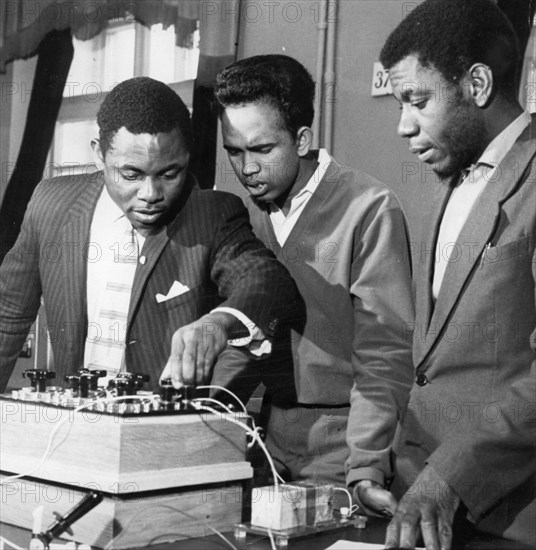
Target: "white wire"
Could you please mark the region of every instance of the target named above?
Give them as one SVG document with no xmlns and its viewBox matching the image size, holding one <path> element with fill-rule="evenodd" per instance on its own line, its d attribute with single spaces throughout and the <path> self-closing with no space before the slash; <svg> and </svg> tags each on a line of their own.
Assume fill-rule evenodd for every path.
<svg viewBox="0 0 536 550">
<path fill-rule="evenodd" d="M 350 516 L 359 509 L 358 505 L 353 503 L 353 501 L 352 497 L 350 493 L 346 488 L 336 486 L 332 486 L 335 491 L 339 491 L 344 492 L 348 496 L 349 504 L 348 511 L 349 509 L 349 516 Z"/>
<path fill-rule="evenodd" d="M 201 389 L 216 389 L 221 390 L 227 393 L 233 397 L 240 405 L 244 413 L 248 414 L 247 408 L 237 395 L 235 394 L 230 390 L 222 386 L 216 385 L 205 385 L 203 386 L 199 386 L 196 388 Z"/>
<path fill-rule="evenodd" d="M 252 434 L 253 440 L 258 443 L 268 460 L 274 479 L 274 485 L 278 486 L 278 481 L 285 485 L 285 481 L 277 471 L 273 462 L 273 460 L 260 436 L 261 435 L 256 436 Z M 198 389 L 216 389 L 221 390 L 229 394 L 239 403 L 244 413 L 248 414 L 247 408 L 239 397 L 230 390 L 222 386 L 216 385 L 206 385 L 202 386 L 198 386 Z M 222 403 L 217 400 L 210 398 L 206 398 L 217 403 L 227 410 L 229 409 Z M 254 418 L 250 416 L 254 432 L 258 429 L 255 424 Z"/>
<path fill-rule="evenodd" d="M 277 550 L 277 549 L 273 535 L 272 531 L 268 527 L 267 531 L 269 538 L 272 550 Z"/>
<path fill-rule="evenodd" d="M 4 544 L 7 544 L 16 550 L 25 550 L 25 549 L 19 546 L 2 536 L 0 536 L 0 549 L 3 550 L 4 550 Z"/>
<path fill-rule="evenodd" d="M 271 468 L 274 479 L 274 486 L 277 487 L 281 478 L 277 472 L 272 458 L 260 436 L 258 428 L 253 429 L 232 417 L 226 419 L 239 426 L 252 436 L 257 442 L 265 454 Z M 205 410 L 214 414 L 224 416 L 221 412 L 216 410 L 211 407 L 192 402 L 193 407 L 199 410 Z"/>
<path fill-rule="evenodd" d="M 177 513 L 182 514 L 197 523 L 204 525 L 211 530 L 222 539 L 233 550 L 238 550 L 235 545 L 222 534 L 219 530 L 212 526 L 205 520 L 191 515 L 186 512 L 168 504 L 159 504 L 157 503 L 151 506 L 151 509 L 162 508 L 168 508 Z M 122 538 L 127 533 L 130 526 L 135 519 L 141 514 L 147 512 L 147 508 L 143 508 L 139 510 L 131 517 L 126 525 L 117 536 L 112 539 L 105 547 L 106 550 L 114 548 L 114 543 L 117 543 L 117 540 Z M 154 544 L 153 541 L 160 537 L 157 537 L 148 544 Z M 179 535 L 183 536 L 180 532 Z M 186 538 L 192 538 L 191 536 Z"/>
<path fill-rule="evenodd" d="M 226 412 L 230 414 L 236 414 L 236 412 L 232 410 L 228 407 L 224 405 L 216 399 L 208 397 L 203 397 L 201 398 L 196 398 L 192 399 L 193 402 L 197 402 L 201 403 L 206 401 L 218 404 L 220 406 L 225 409 Z"/>
<path fill-rule="evenodd" d="M 218 530 L 212 526 L 207 523 L 207 527 L 222 539 L 223 539 L 225 543 L 227 543 L 232 550 L 238 550 L 236 546 L 228 539 Z"/>
</svg>

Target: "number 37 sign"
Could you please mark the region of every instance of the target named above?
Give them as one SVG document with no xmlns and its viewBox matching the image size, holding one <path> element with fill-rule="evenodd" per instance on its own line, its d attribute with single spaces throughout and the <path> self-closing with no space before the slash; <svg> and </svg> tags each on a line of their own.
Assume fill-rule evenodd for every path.
<svg viewBox="0 0 536 550">
<path fill-rule="evenodd" d="M 392 95 L 393 93 L 389 78 L 389 71 L 383 67 L 383 65 L 379 62 L 374 62 L 373 66 L 373 70 L 371 92 L 371 96 L 377 96 Z"/>
</svg>

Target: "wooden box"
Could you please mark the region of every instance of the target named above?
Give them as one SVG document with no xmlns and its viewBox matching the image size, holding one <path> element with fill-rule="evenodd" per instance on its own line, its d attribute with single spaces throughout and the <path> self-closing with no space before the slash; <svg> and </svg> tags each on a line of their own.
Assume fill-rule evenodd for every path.
<svg viewBox="0 0 536 550">
<path fill-rule="evenodd" d="M 4 476 L 13 473 L 31 474 L 31 479 L 26 478 L 10 481 L 2 487 L 2 505 L 0 509 L 0 521 L 28 528 L 32 521 L 32 512 L 40 503 L 45 506 L 44 528 L 53 521 L 52 512 L 64 514 L 84 496 L 84 490 L 96 490 L 105 494 L 104 500 L 73 526 L 73 540 L 99 547 L 124 548 L 207 534 L 211 528 L 226 529 L 241 521 L 243 484 L 252 477 L 251 465 L 245 460 L 246 432 L 229 420 L 229 415 L 162 413 L 123 416 L 92 411 L 78 411 L 46 404 L 13 400 L 0 397 L 0 469 Z M 50 450 L 44 462 L 38 465 L 48 446 Z M 246 415 L 233 415 L 233 418 L 246 422 Z"/>
</svg>

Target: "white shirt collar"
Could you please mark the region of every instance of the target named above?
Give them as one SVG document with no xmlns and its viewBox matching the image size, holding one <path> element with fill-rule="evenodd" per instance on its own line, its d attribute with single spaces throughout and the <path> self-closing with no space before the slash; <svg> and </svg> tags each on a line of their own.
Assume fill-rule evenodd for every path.
<svg viewBox="0 0 536 550">
<path fill-rule="evenodd" d="M 107 189 L 106 185 L 104 185 L 102 192 L 98 200 L 96 209 L 98 209 L 99 221 L 110 223 L 114 223 L 126 216 L 125 215 L 118 205 L 112 199 Z"/>
<path fill-rule="evenodd" d="M 499 134 L 490 142 L 478 161 L 477 164 L 486 164 L 495 167 L 499 165 L 505 157 L 508 152 L 525 129 L 531 123 L 531 117 L 529 113 L 525 111 L 513 121 Z"/>
<path fill-rule="evenodd" d="M 317 167 L 305 186 L 292 198 L 291 203 L 292 203 L 307 194 L 311 195 L 315 192 L 326 173 L 329 165 L 333 160 L 326 149 L 319 149 L 317 159 L 318 165 Z M 281 210 L 274 202 L 270 202 L 269 205 L 271 213 Z"/>
</svg>

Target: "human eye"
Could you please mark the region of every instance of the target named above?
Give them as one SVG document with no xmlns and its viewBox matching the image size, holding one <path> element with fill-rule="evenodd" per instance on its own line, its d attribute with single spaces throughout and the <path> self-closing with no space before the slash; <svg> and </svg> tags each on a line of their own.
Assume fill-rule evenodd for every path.
<svg viewBox="0 0 536 550">
<path fill-rule="evenodd" d="M 166 172 L 162 175 L 162 179 L 163 179 L 167 181 L 171 181 L 175 180 L 178 176 L 180 174 L 181 170 L 174 170 L 172 171 Z"/>
<path fill-rule="evenodd" d="M 234 157 L 238 156 L 240 152 L 239 149 L 237 149 L 230 147 L 226 147 L 226 151 L 227 151 L 229 157 Z"/>
<path fill-rule="evenodd" d="M 420 110 L 424 108 L 427 104 L 428 100 L 428 98 L 417 98 L 415 99 L 410 102 L 411 106 Z"/>
<path fill-rule="evenodd" d="M 126 181 L 135 181 L 139 179 L 140 177 L 140 173 L 132 171 L 122 171 L 121 174 L 122 179 Z"/>
</svg>

